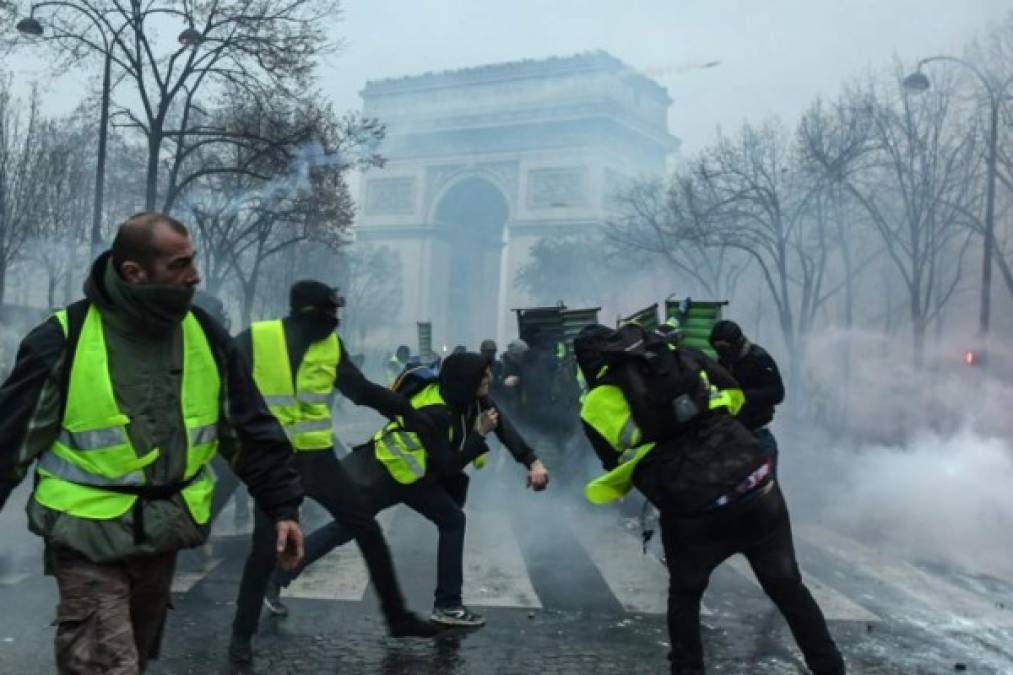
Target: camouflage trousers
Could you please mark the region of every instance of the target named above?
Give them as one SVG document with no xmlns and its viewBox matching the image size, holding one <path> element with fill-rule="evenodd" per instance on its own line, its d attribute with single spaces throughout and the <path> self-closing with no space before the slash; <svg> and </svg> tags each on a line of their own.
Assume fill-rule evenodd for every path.
<svg viewBox="0 0 1013 675">
<path fill-rule="evenodd" d="M 143 672 L 147 661 L 156 657 L 162 629 L 170 601 L 170 590 L 176 558 L 176 552 L 127 559 L 119 562 L 98 564 L 69 549 L 55 547 L 48 552 L 48 569 L 57 579 L 60 597 L 56 621 L 55 650 L 58 672 L 62 675 L 134 675 Z"/>
</svg>

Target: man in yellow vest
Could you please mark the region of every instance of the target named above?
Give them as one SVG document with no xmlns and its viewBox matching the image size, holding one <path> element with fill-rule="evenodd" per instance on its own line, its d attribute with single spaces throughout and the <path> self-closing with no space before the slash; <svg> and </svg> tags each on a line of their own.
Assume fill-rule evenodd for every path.
<svg viewBox="0 0 1013 675">
<path fill-rule="evenodd" d="M 86 298 L 38 325 L 23 341 L 15 367 L 0 390 L 0 506 L 35 463 L 34 490 L 27 506 L 30 529 L 45 539 L 46 573 L 55 576 L 59 589 L 55 643 L 57 670 L 64 674 L 132 675 L 143 671 L 147 661 L 155 656 L 168 604 L 177 550 L 202 544 L 208 535 L 213 482 L 207 463 L 221 451 L 271 522 L 272 550 L 292 563 L 301 556 L 302 538 L 297 519 L 303 489 L 290 463 L 291 445 L 253 386 L 248 366 L 223 328 L 190 303 L 199 278 L 192 241 L 182 223 L 159 213 L 137 213 L 120 226 L 111 249 L 96 260 L 84 288 Z"/>
<path fill-rule="evenodd" d="M 463 470 L 472 460 L 482 462 L 489 448 L 484 438 L 493 431 L 516 461 L 527 468 L 527 485 L 537 491 L 544 490 L 550 478 L 541 461 L 505 417 L 501 416 L 488 398 L 491 374 L 488 361 L 479 354 L 465 352 L 448 356 L 441 366 L 438 382 L 421 383 L 411 397 L 411 405 L 431 418 L 435 428 L 415 434 L 400 417 L 386 425 L 375 434 L 372 441 L 357 448 L 341 463 L 358 483 L 367 485 L 373 513 L 403 502 L 438 527 L 437 582 L 432 620 L 443 625 L 474 627 L 484 625 L 484 618 L 462 605 L 463 553 L 466 520 L 463 510 L 469 479 Z M 276 572 L 275 584 L 288 585 L 304 568 L 334 548 L 350 540 L 353 534 L 339 523 L 331 523 L 313 532 L 307 539 L 307 553 L 304 566 L 289 573 Z"/>
<path fill-rule="evenodd" d="M 339 308 L 344 302 L 332 288 L 318 281 L 303 279 L 290 288 L 290 313 L 285 319 L 257 322 L 237 337 L 238 348 L 249 356 L 256 385 L 293 444 L 294 466 L 301 476 L 306 495 L 324 507 L 339 524 L 351 531 L 362 552 L 391 634 L 396 637 L 431 637 L 439 629 L 408 611 L 396 579 L 389 548 L 368 504 L 369 498 L 352 482 L 335 455 L 331 413 L 331 404 L 335 389 L 356 404 L 368 406 L 390 418 L 401 417 L 410 429 L 431 428 L 430 422 L 397 393 L 367 380 L 347 355 L 337 332 Z M 252 665 L 251 637 L 257 631 L 261 606 L 280 616 L 288 613 L 274 593 L 267 593 L 269 577 L 276 563 L 271 552 L 270 522 L 260 510 L 256 511 L 252 545 L 240 585 L 229 653 L 235 666 Z"/>
<path fill-rule="evenodd" d="M 738 552 L 748 559 L 761 585 L 785 617 L 813 675 L 844 675 L 846 666 L 827 628 L 825 618 L 801 578 L 795 556 L 787 507 L 772 474 L 772 465 L 751 433 L 732 416 L 743 404 L 736 381 L 721 367 L 698 350 L 681 347 L 673 351 L 661 338 L 651 345 L 642 330 L 631 329 L 628 336 L 603 326 L 588 326 L 578 336 L 574 344 L 577 360 L 590 388 L 583 401 L 580 414 L 586 434 L 608 473 L 588 483 L 585 493 L 590 502 L 604 504 L 621 497 L 635 485 L 660 512 L 661 531 L 670 581 L 668 603 L 671 673 L 675 675 L 703 675 L 704 666 L 700 627 L 700 601 L 713 569 Z M 637 349 L 651 352 L 649 360 L 634 361 Z"/>
</svg>

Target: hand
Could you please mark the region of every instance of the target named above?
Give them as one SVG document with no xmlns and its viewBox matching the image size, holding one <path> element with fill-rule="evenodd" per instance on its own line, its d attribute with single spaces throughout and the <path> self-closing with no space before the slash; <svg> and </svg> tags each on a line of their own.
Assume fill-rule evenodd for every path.
<svg viewBox="0 0 1013 675">
<path fill-rule="evenodd" d="M 303 534 L 297 521 L 293 520 L 281 520 L 276 523 L 277 540 L 276 549 L 281 567 L 286 570 L 293 570 L 301 563 L 304 556 L 304 549 Z"/>
<path fill-rule="evenodd" d="M 499 420 L 499 415 L 495 408 L 490 408 L 485 410 L 477 417 L 475 425 L 475 430 L 484 437 L 498 426 Z"/>
<path fill-rule="evenodd" d="M 511 375 L 506 377 L 503 381 L 504 386 L 513 388 L 519 384 L 520 380 L 519 376 Z"/>
<path fill-rule="evenodd" d="M 547 470 L 540 460 L 535 460 L 528 468 L 526 480 L 526 486 L 535 491 L 542 491 L 547 487 L 550 478 Z"/>
</svg>

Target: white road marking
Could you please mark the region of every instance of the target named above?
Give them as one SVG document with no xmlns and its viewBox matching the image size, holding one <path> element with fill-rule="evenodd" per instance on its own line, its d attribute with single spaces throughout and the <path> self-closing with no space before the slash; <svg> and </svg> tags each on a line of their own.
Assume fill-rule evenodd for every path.
<svg viewBox="0 0 1013 675">
<path fill-rule="evenodd" d="M 330 600 L 359 601 L 363 599 L 369 582 L 368 571 L 357 545 L 351 541 L 337 548 L 311 565 L 291 584 L 283 592 L 283 597 Z M 389 531 L 395 512 L 399 507 L 393 507 L 380 513 L 377 519 L 385 533 Z"/>
<path fill-rule="evenodd" d="M 200 581 L 213 571 L 223 560 L 219 558 L 214 558 L 207 561 L 202 570 L 181 572 L 177 570 L 174 576 L 171 588 L 171 592 L 176 593 L 187 593 Z"/>
<path fill-rule="evenodd" d="M 246 501 L 250 508 L 249 514 L 242 527 L 237 528 L 235 524 L 236 502 L 234 494 L 228 501 L 213 523 L 211 533 L 211 537 L 222 537 L 244 535 L 252 534 L 254 517 L 251 498 Z M 238 489 L 244 489 L 241 485 Z"/>
<path fill-rule="evenodd" d="M 880 617 L 854 602 L 843 594 L 823 583 L 803 569 L 803 580 L 822 611 L 826 619 L 833 620 L 873 622 L 881 621 Z M 760 586 L 746 558 L 741 555 L 734 555 L 726 563 L 742 576 L 746 578 L 759 588 Z"/>
<path fill-rule="evenodd" d="M 995 603 L 928 573 L 904 561 L 889 558 L 884 554 L 854 540 L 823 528 L 810 527 L 798 528 L 804 539 L 852 565 L 857 569 L 887 584 L 944 613 L 935 613 L 930 617 L 924 617 L 927 622 L 937 625 L 946 623 L 946 619 L 964 626 L 979 625 L 1013 626 L 1013 613 L 1010 609 L 997 607 Z M 914 607 L 906 607 L 905 611 L 913 613 Z M 877 590 L 873 588 L 869 592 L 873 595 Z"/>
<path fill-rule="evenodd" d="M 626 530 L 618 530 L 613 518 L 599 518 L 595 527 L 589 527 L 586 519 L 570 528 L 599 571 L 614 596 L 624 609 L 633 612 L 656 614 L 667 614 L 667 598 L 669 583 L 667 568 L 661 561 L 649 554 L 644 555 L 640 538 Z M 701 616 L 710 616 L 714 613 L 702 602 Z"/>
<path fill-rule="evenodd" d="M 9 573 L 7 574 L 0 575 L 0 585 L 5 586 L 12 586 L 17 584 L 34 575 L 30 573 Z"/>
<path fill-rule="evenodd" d="M 523 556 L 515 537 L 509 516 L 502 511 L 469 510 L 465 544 L 463 600 L 466 605 L 493 607 L 542 608 L 541 603 L 531 583 Z"/>
</svg>

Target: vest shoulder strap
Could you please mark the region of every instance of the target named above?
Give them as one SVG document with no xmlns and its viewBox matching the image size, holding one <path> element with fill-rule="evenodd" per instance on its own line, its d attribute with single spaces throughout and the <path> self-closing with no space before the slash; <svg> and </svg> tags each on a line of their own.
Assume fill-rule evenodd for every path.
<svg viewBox="0 0 1013 675">
<path fill-rule="evenodd" d="M 61 325 L 65 326 L 65 345 L 63 369 L 60 375 L 60 390 L 62 398 L 61 409 L 61 424 L 66 412 L 71 372 L 74 358 L 83 327 L 84 322 L 92 303 L 86 299 L 82 299 L 67 306 L 65 310 L 66 323 Z"/>
<path fill-rule="evenodd" d="M 204 333 L 206 337 L 221 378 L 224 380 L 226 371 L 223 364 L 224 353 L 223 338 L 229 336 L 221 334 L 225 332 L 215 321 L 207 311 L 195 305 L 191 305 L 191 311 Z"/>
</svg>

